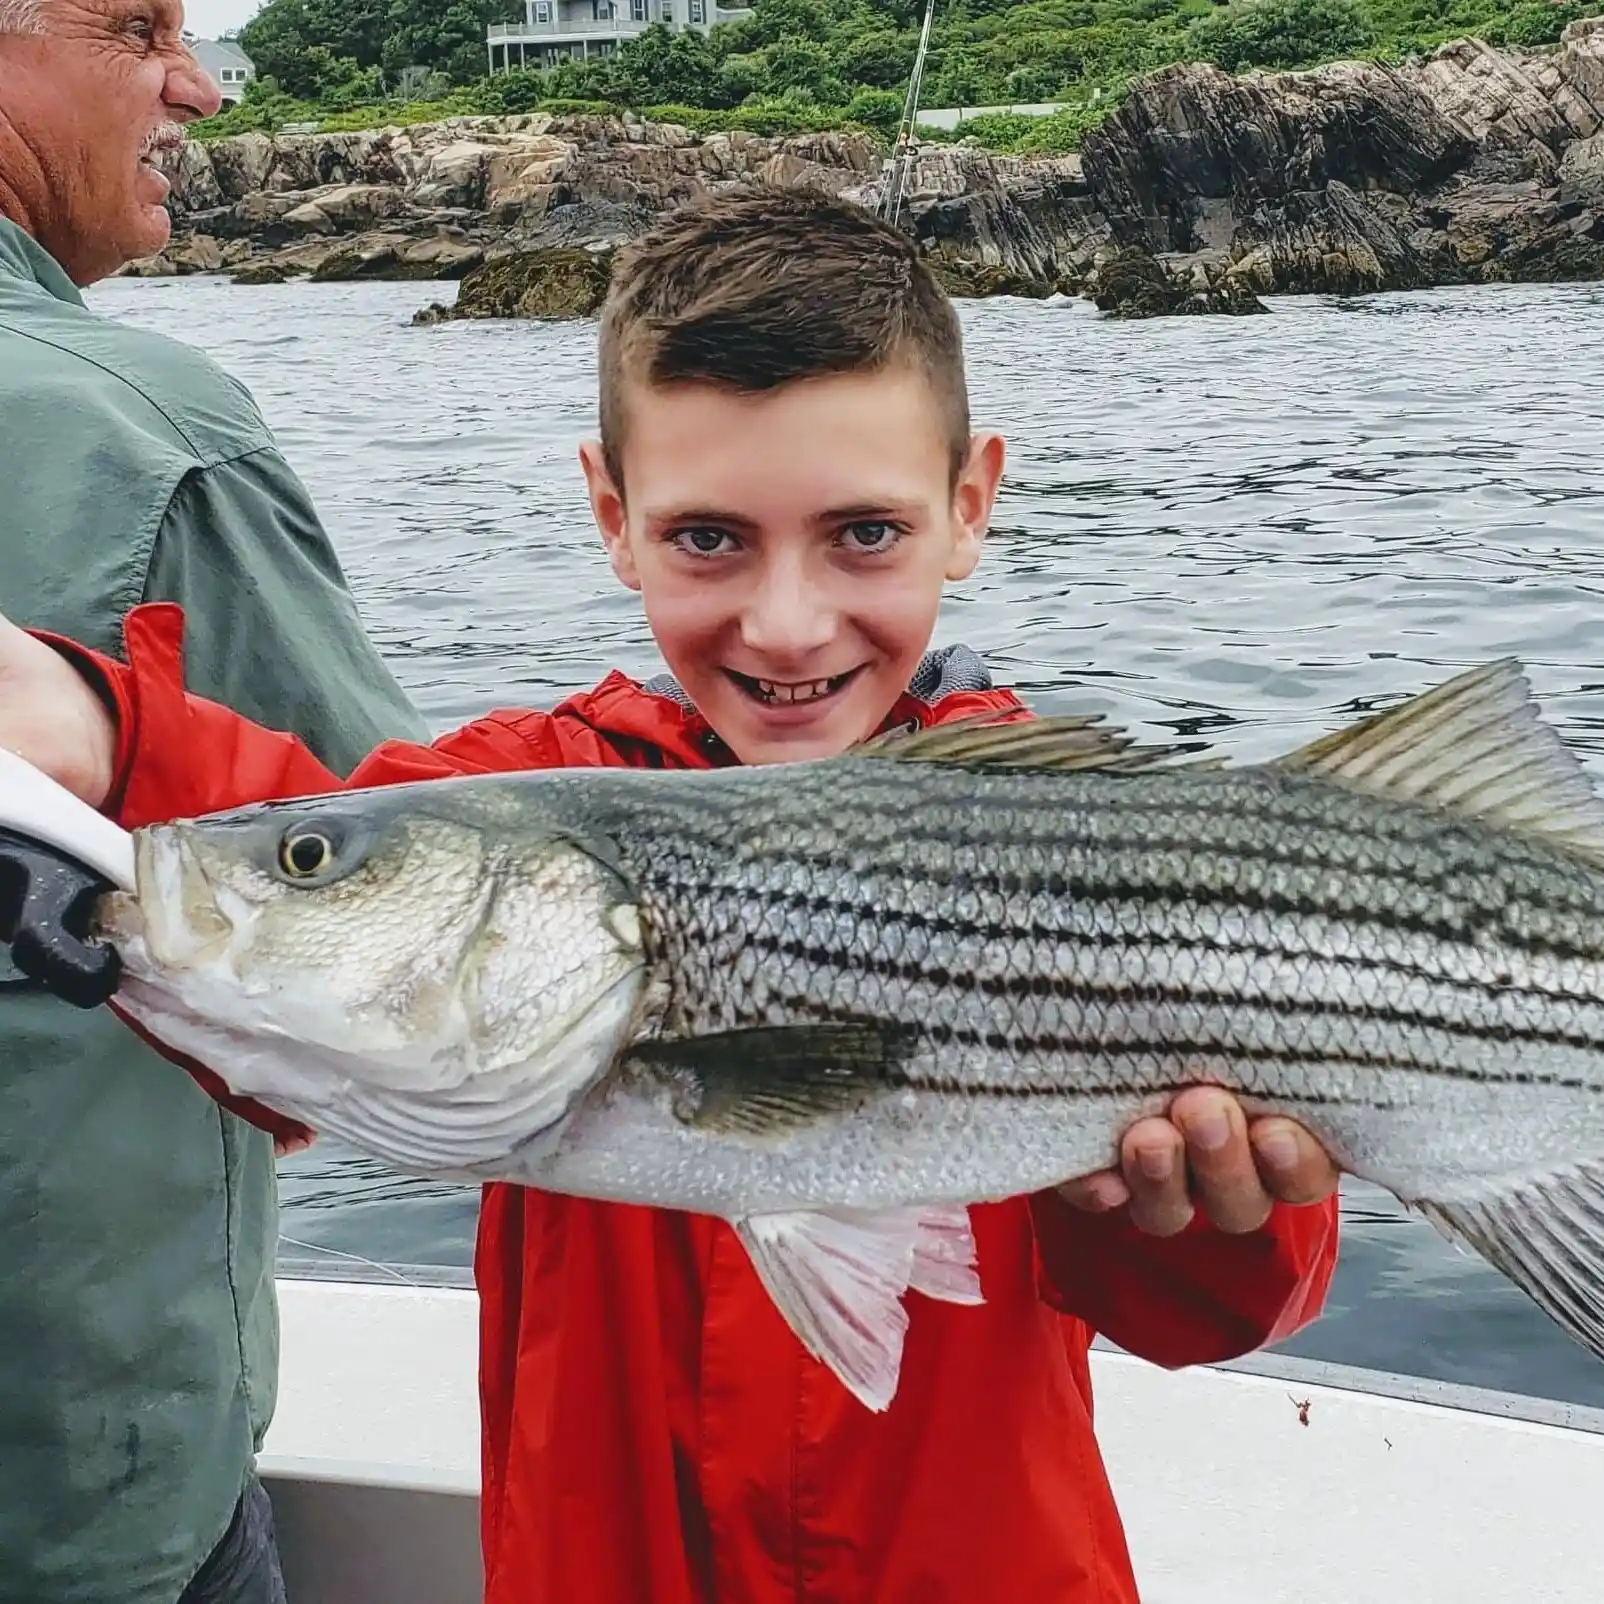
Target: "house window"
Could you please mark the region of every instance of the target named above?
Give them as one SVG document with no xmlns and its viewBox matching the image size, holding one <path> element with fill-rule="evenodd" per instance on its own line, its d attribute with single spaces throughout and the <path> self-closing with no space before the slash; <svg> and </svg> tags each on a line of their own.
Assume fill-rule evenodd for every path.
<svg viewBox="0 0 1604 1604">
<path fill-rule="evenodd" d="M 660 20 L 664 23 L 671 23 L 673 19 L 673 0 L 660 0 Z"/>
<path fill-rule="evenodd" d="M 649 21 L 649 8 L 650 0 L 630 0 L 630 12 L 631 20 L 640 23 L 645 23 Z"/>
<path fill-rule="evenodd" d="M 552 20 L 552 7 L 551 0 L 533 0 L 532 8 L 534 25 L 549 25 Z"/>
<path fill-rule="evenodd" d="M 689 0 L 689 19 L 694 24 L 701 24 L 705 22 L 705 0 Z"/>
</svg>

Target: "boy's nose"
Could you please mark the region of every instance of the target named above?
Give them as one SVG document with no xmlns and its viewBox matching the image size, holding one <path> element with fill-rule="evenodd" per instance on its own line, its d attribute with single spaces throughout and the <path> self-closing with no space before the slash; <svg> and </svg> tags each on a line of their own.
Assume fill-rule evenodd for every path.
<svg viewBox="0 0 1604 1604">
<path fill-rule="evenodd" d="M 743 609 L 741 623 L 743 643 L 755 653 L 761 653 L 777 666 L 789 659 L 801 665 L 804 658 L 829 644 L 836 633 L 836 608 L 829 598 L 797 571 L 777 569 L 766 575 Z"/>
</svg>

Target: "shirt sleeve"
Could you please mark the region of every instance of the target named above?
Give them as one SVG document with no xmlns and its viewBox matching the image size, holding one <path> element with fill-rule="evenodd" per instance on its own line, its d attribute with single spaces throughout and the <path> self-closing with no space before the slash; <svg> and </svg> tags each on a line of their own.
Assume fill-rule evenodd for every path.
<svg viewBox="0 0 1604 1604">
<path fill-rule="evenodd" d="M 381 743 L 342 778 L 319 758 L 298 735 L 257 724 L 232 708 L 186 690 L 186 618 L 179 605 L 150 602 L 128 612 L 123 625 L 124 662 L 47 631 L 34 632 L 72 662 L 101 695 L 111 713 L 116 733 L 113 789 L 102 810 L 129 829 L 178 817 L 191 817 L 259 802 L 452 776 L 603 763 L 607 760 L 598 739 L 577 744 L 559 739 L 552 714 L 518 710 L 493 713 L 439 738 L 433 745 L 393 740 Z"/>
<path fill-rule="evenodd" d="M 267 448 L 187 474 L 171 497 L 157 533 L 144 587 L 144 600 L 174 602 L 185 610 L 185 667 L 191 689 L 272 728 L 292 731 L 331 769 L 343 775 L 386 737 L 427 740 L 427 729 L 366 634 L 338 559 L 303 486 L 278 451 Z"/>
<path fill-rule="evenodd" d="M 1032 1197 L 1040 1294 L 1054 1309 L 1079 1318 L 1130 1353 L 1170 1368 L 1229 1359 L 1287 1337 L 1320 1314 L 1337 1258 L 1338 1199 L 1300 1207 L 1277 1204 L 1263 1229 L 1235 1236 L 1218 1231 L 1201 1216 L 1175 1237 L 1159 1238 L 1137 1230 L 1124 1209 L 1097 1215 L 1075 1208 L 1051 1190 Z"/>
</svg>

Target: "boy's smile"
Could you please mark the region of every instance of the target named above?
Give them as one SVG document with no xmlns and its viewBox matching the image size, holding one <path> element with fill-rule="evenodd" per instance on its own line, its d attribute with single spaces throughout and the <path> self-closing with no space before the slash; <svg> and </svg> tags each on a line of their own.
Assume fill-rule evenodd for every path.
<svg viewBox="0 0 1604 1604">
<path fill-rule="evenodd" d="M 836 694 L 847 686 L 861 670 L 854 670 L 828 678 L 788 684 L 743 674 L 728 669 L 724 670 L 744 693 L 768 707 L 804 707 Z"/>
<path fill-rule="evenodd" d="M 611 482 L 599 444 L 582 450 L 596 518 L 620 581 L 640 591 L 646 616 L 666 663 L 708 722 L 743 763 L 760 763 L 837 755 L 876 730 L 904 691 L 930 642 L 945 582 L 965 578 L 975 567 L 1002 469 L 1002 441 L 977 435 L 955 484 L 948 436 L 929 382 L 913 367 L 805 380 L 754 395 L 701 384 L 629 388 L 623 457 L 624 494 Z"/>
</svg>

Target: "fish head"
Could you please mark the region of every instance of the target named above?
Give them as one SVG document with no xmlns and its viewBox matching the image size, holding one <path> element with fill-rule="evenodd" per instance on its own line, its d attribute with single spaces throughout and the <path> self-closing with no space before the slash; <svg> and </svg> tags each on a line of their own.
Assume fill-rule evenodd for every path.
<svg viewBox="0 0 1604 1604">
<path fill-rule="evenodd" d="M 641 927 L 628 884 L 597 847 L 483 794 L 453 802 L 448 782 L 250 808 L 135 832 L 135 890 L 102 899 L 96 931 L 120 950 L 124 979 L 116 1002 L 160 1043 L 202 1060 L 238 1092 L 375 1149 L 374 1122 L 397 1127 L 396 1163 L 428 1173 L 458 1173 L 464 1142 L 489 1159 L 549 1128 L 622 1047 L 645 981 Z"/>
</svg>

